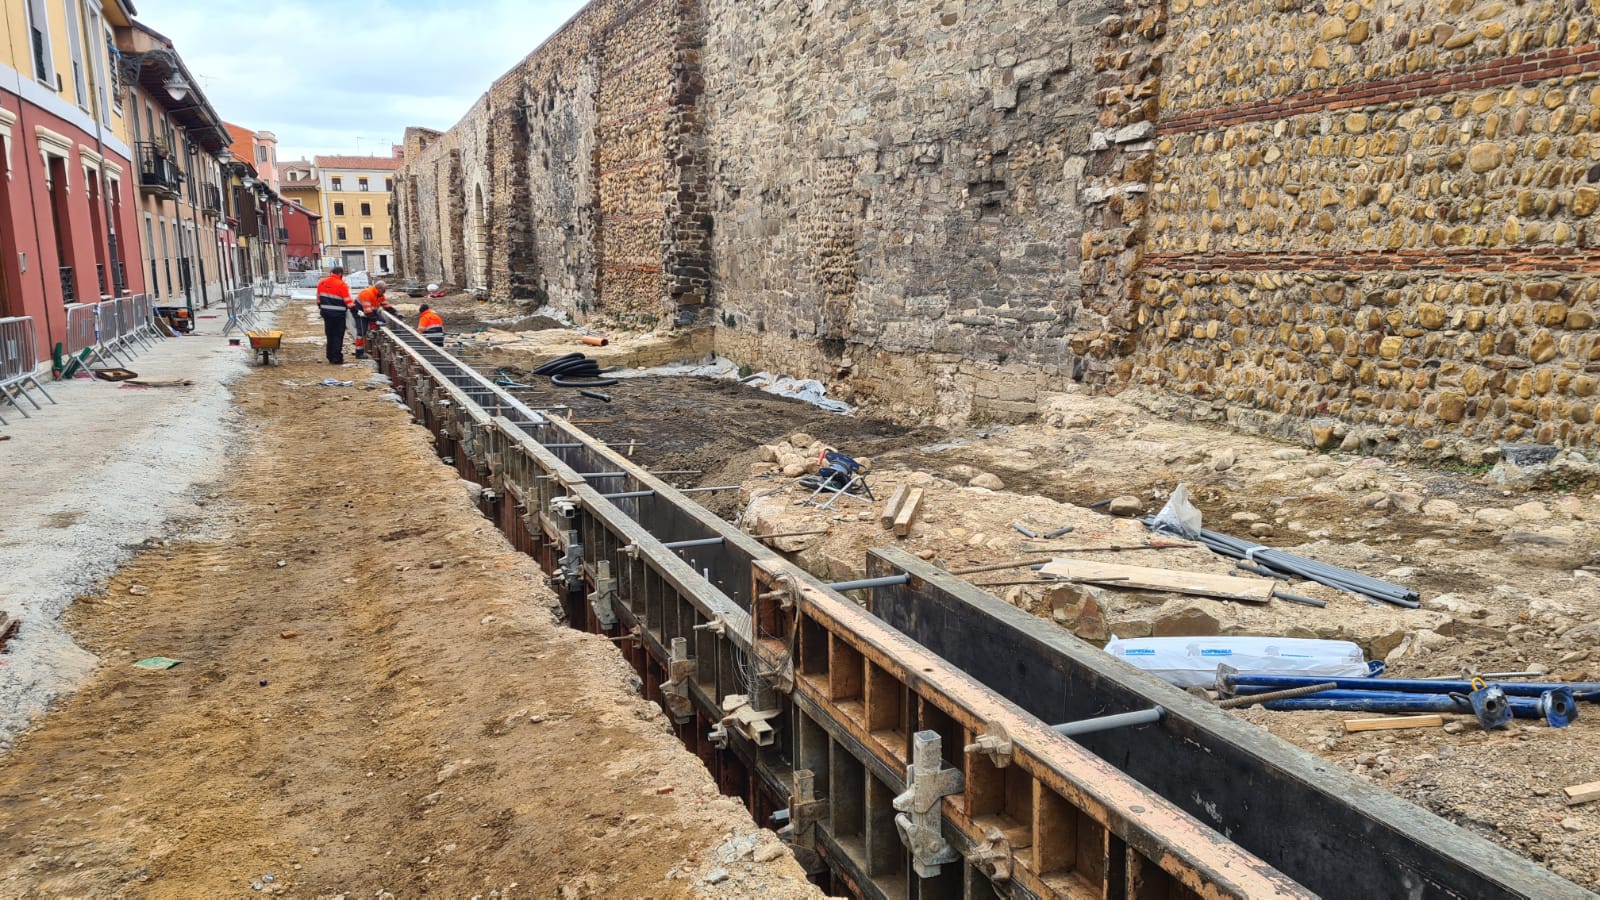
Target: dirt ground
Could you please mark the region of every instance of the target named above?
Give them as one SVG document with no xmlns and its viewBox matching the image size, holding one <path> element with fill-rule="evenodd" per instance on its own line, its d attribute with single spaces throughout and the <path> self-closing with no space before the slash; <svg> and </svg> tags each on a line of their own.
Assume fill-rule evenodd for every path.
<svg viewBox="0 0 1600 900">
<path fill-rule="evenodd" d="M 311 342 L 294 342 L 282 368 L 255 370 L 235 388 L 245 436 L 225 478 L 211 488 L 200 516 L 142 551 L 97 596 L 81 598 L 70 613 L 69 628 L 101 664 L 77 692 L 22 734 L 0 768 L 0 895 L 11 897 L 102 896 L 207 897 L 275 893 L 305 897 L 513 897 L 816 896 L 790 855 L 734 801 L 720 796 L 704 767 L 675 740 L 658 708 L 636 697 L 631 672 L 606 641 L 555 625 L 543 576 L 470 506 L 463 486 L 364 366 L 329 367 Z M 299 338 L 311 329 L 301 310 L 291 307 L 278 324 Z M 183 661 L 167 671 L 134 668 L 133 661 L 159 655 Z M 317 387 L 328 376 L 356 381 L 351 387 Z"/>
</svg>

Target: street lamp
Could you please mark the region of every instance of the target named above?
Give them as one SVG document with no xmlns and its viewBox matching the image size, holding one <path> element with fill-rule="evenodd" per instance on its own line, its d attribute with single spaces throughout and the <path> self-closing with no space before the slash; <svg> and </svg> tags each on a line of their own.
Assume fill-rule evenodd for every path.
<svg viewBox="0 0 1600 900">
<path fill-rule="evenodd" d="M 163 86 L 175 102 L 182 102 L 188 94 L 191 88 L 178 71 L 174 70 L 165 82 Z"/>
</svg>

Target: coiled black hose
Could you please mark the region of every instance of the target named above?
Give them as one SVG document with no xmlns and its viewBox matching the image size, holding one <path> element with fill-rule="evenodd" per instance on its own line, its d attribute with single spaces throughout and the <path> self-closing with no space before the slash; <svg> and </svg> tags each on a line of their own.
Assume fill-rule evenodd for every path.
<svg viewBox="0 0 1600 900">
<path fill-rule="evenodd" d="M 585 359 L 585 355 L 580 352 L 575 352 L 546 362 L 533 370 L 533 374 L 538 375 L 545 375 L 550 374 L 550 369 L 562 363 Z"/>
</svg>

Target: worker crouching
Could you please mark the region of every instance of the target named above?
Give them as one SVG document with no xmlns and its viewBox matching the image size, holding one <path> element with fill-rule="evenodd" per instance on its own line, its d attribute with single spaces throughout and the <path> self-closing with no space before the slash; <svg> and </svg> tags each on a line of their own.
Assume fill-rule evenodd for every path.
<svg viewBox="0 0 1600 900">
<path fill-rule="evenodd" d="M 427 305 L 421 305 L 418 326 L 419 332 L 428 340 L 436 346 L 443 347 L 445 334 L 443 319 Z"/>
<path fill-rule="evenodd" d="M 366 359 L 367 339 L 368 334 L 378 323 L 380 310 L 395 311 L 386 298 L 387 284 L 381 280 L 357 294 L 356 298 L 355 315 L 355 356 L 359 359 Z"/>
</svg>

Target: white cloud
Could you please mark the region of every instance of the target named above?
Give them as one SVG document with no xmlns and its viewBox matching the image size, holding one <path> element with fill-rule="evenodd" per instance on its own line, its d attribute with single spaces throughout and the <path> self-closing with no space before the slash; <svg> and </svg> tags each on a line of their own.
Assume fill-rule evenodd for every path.
<svg viewBox="0 0 1600 900">
<path fill-rule="evenodd" d="M 280 160 L 320 154 L 385 153 L 391 143 L 399 143 L 408 124 L 445 129 L 459 119 L 498 76 L 509 70 L 585 4 L 579 0 L 494 0 L 468 5 L 453 5 L 444 0 L 288 0 L 274 5 L 227 0 L 136 0 L 140 21 L 171 39 L 218 113 L 229 122 L 277 133 Z"/>
</svg>

